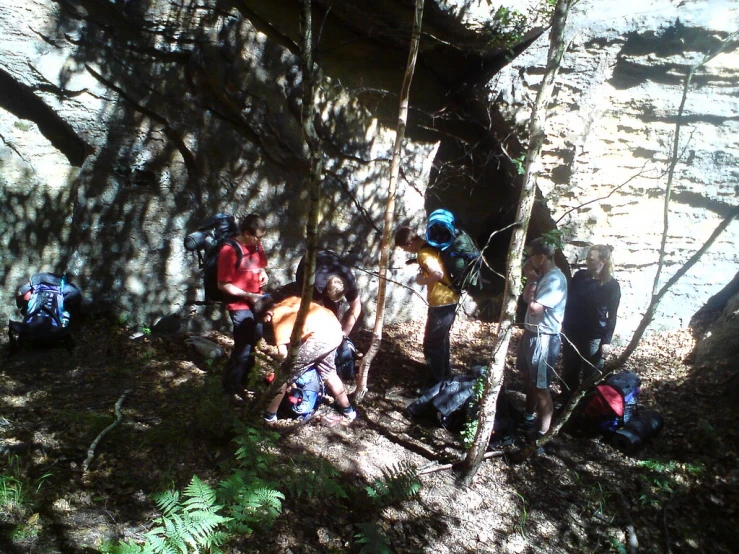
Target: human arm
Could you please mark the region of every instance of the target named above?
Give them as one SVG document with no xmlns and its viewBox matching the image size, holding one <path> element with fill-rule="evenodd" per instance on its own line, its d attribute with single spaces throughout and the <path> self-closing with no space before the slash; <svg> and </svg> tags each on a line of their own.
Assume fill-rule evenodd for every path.
<svg viewBox="0 0 739 554">
<path fill-rule="evenodd" d="M 444 269 L 437 257 L 424 252 L 420 252 L 418 257 L 419 269 L 416 278 L 416 283 L 421 285 L 430 286 L 437 282 L 443 281 L 444 275 Z"/>
<path fill-rule="evenodd" d="M 287 358 L 288 352 L 288 345 L 286 344 L 280 344 L 276 346 L 278 351 L 277 355 L 278 359 L 283 360 Z"/>
<path fill-rule="evenodd" d="M 344 314 L 342 322 L 342 330 L 344 334 L 348 336 L 352 330 L 361 313 L 361 302 L 358 295 L 353 301 L 349 301 L 349 308 Z"/>
<path fill-rule="evenodd" d="M 218 289 L 232 297 L 241 298 L 252 304 L 260 298 L 261 294 L 255 293 L 250 293 L 243 290 L 237 287 L 230 282 L 218 281 Z"/>
<path fill-rule="evenodd" d="M 601 351 L 603 356 L 605 356 L 611 352 L 611 343 L 615 328 L 617 319 L 617 314 L 620 303 L 621 294 L 618 282 L 614 279 L 608 284 L 612 283 L 613 291 L 608 295 L 606 306 L 607 307 L 606 322 L 604 336 L 601 342 Z"/>
</svg>

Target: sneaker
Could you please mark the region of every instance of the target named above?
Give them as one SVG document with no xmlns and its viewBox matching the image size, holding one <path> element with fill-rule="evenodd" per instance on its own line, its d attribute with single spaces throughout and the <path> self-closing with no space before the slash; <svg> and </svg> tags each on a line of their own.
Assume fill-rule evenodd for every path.
<svg viewBox="0 0 739 554">
<path fill-rule="evenodd" d="M 278 421 L 277 414 L 268 412 L 265 411 L 263 414 L 263 418 L 264 422 L 269 423 L 273 423 Z"/>
<path fill-rule="evenodd" d="M 350 422 L 354 421 L 357 417 L 357 413 L 355 409 L 353 407 L 349 407 L 347 410 L 342 409 L 342 414 L 345 420 L 345 421 Z"/>
</svg>

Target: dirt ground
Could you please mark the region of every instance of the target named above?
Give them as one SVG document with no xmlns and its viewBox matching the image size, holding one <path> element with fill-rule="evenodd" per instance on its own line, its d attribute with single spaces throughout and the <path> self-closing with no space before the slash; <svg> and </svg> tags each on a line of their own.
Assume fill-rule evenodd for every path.
<svg viewBox="0 0 739 554">
<path fill-rule="evenodd" d="M 373 514 L 394 553 L 534 552 L 629 552 L 628 538 L 638 541 L 638 552 L 735 552 L 739 543 L 738 417 L 735 403 L 721 391 L 729 375 L 728 365 L 700 369 L 687 363 L 694 344 L 687 330 L 648 336 L 626 366 L 642 377 L 641 405 L 656 409 L 664 416 L 665 428 L 636 455 L 628 458 L 598 438 L 583 439 L 562 434 L 547 445 L 544 452 L 518 465 L 504 456 L 487 459 L 469 488 L 459 485 L 453 470 L 433 470 L 463 457 L 460 438 L 430 423 L 409 421 L 403 413 L 425 376 L 420 349 L 423 322 L 387 328 L 383 346 L 371 369 L 370 392 L 360 408 L 360 417 L 350 425 L 333 424 L 328 406 L 309 423 L 281 437 L 277 451 L 280 463 L 291 464 L 296 452 L 317 456 L 331 463 L 345 480 L 361 487 L 406 462 L 424 470 L 418 496 Z M 28 484 L 26 503 L 0 508 L 0 553 L 93 553 L 105 542 L 138 535 L 157 514 L 150 494 L 172 487 L 183 488 L 195 474 L 207 481 L 218 481 L 223 463 L 233 456 L 229 418 L 242 415 L 244 408 L 231 405 L 220 392 L 220 361 L 210 364 L 184 343 L 184 335 L 146 335 L 133 340 L 132 331 L 119 321 L 85 320 L 75 334 L 77 345 L 72 355 L 61 349 L 24 351 L 2 362 L 0 377 L 0 462 L 3 474 Z M 360 552 L 354 535 L 367 516 L 361 497 L 337 503 L 287 497 L 281 517 L 270 532 L 245 537 L 226 548 L 226 552 Z M 457 321 L 453 330 L 453 358 L 457 371 L 487 360 L 494 326 L 474 321 Z M 505 393 L 518 410 L 523 406 L 523 387 L 509 356 Z M 90 454 L 93 442 L 114 419 L 114 407 L 119 401 L 123 422 L 103 437 Z M 354 338 L 360 350 L 365 351 L 371 337 L 365 331 Z M 231 343 L 227 334 L 208 334 L 228 351 Z"/>
</svg>

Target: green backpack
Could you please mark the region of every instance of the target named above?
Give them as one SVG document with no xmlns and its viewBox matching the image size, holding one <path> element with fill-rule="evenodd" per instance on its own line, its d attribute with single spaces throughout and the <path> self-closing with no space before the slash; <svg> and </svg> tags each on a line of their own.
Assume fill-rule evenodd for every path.
<svg viewBox="0 0 739 554">
<path fill-rule="evenodd" d="M 481 286 L 480 271 L 482 260 L 482 256 L 473 239 L 463 230 L 456 226 L 453 214 L 447 210 L 441 209 L 435 211 L 428 217 L 426 239 L 429 244 L 441 251 L 442 261 L 452 280 L 452 286 L 457 292 L 473 290 L 479 290 Z"/>
</svg>

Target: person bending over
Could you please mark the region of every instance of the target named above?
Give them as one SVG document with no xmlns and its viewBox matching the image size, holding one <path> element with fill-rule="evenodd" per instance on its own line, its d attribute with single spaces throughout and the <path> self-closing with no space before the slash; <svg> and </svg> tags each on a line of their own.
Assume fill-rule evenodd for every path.
<svg viewBox="0 0 739 554">
<path fill-rule="evenodd" d="M 339 410 L 348 422 L 356 419 L 356 412 L 350 403 L 342 382 L 336 373 L 335 358 L 336 349 L 342 343 L 343 333 L 339 321 L 331 311 L 311 301 L 309 312 L 306 317 L 296 362 L 297 375 L 301 374 L 312 366 L 315 366 L 335 400 Z M 287 358 L 289 343 L 300 305 L 300 298 L 292 296 L 277 302 L 268 295 L 258 300 L 255 306 L 255 312 L 261 323 L 272 325 L 275 344 L 278 350 L 278 356 L 282 361 Z M 264 413 L 264 420 L 269 423 L 277 420 L 277 411 L 289 387 L 289 383 L 285 383 L 281 388 Z"/>
<path fill-rule="evenodd" d="M 342 332 L 347 336 L 351 333 L 361 313 L 361 303 L 356 278 L 349 265 L 336 253 L 330 250 L 326 250 L 317 252 L 315 275 L 313 301 L 333 312 L 339 318 L 339 303 L 341 299 L 345 298 L 349 306 L 341 318 Z M 305 258 L 301 258 L 296 271 L 296 282 L 293 286 L 293 293 L 299 295 L 304 276 Z"/>
</svg>

